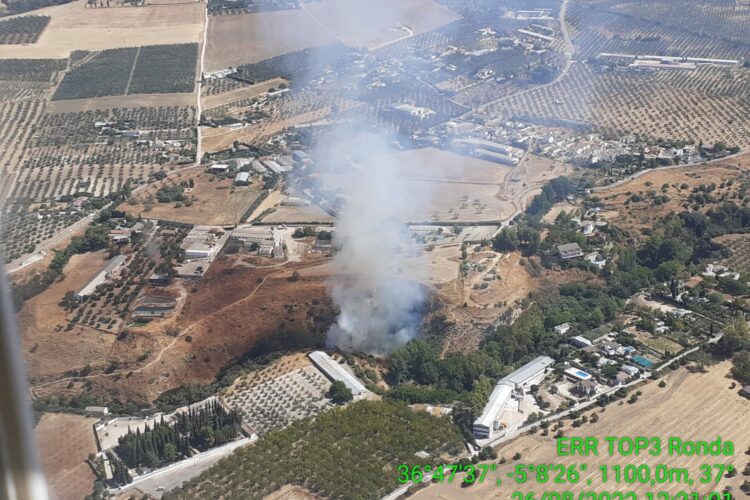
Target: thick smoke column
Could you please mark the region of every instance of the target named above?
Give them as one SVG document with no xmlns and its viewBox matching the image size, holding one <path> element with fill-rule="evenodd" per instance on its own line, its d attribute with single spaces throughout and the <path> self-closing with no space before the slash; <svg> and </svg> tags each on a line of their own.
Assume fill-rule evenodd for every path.
<svg viewBox="0 0 750 500">
<path fill-rule="evenodd" d="M 405 222 L 416 206 L 424 202 L 425 194 L 416 192 L 413 183 L 409 183 L 384 139 L 375 134 L 365 133 L 337 142 L 331 153 L 346 157 L 351 165 L 338 186 L 345 197 L 345 202 L 339 213 L 335 230 L 335 244 L 339 249 L 334 258 L 334 276 L 329 282 L 330 294 L 341 312 L 328 334 L 328 345 L 344 350 L 383 354 L 393 351 L 415 337 L 421 315 L 420 310 L 425 297 L 418 280 L 421 273 L 420 259 L 409 258 L 415 251 Z"/>
</svg>

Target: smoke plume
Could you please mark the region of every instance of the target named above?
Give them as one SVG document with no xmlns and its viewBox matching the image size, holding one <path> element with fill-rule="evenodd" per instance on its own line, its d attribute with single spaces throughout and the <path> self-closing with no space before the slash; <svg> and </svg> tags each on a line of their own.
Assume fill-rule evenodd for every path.
<svg viewBox="0 0 750 500">
<path fill-rule="evenodd" d="M 344 199 L 335 227 L 335 246 L 339 249 L 333 258 L 334 272 L 329 282 L 330 294 L 341 312 L 328 334 L 328 345 L 347 351 L 362 351 L 374 354 L 386 354 L 403 345 L 416 336 L 421 315 L 420 310 L 425 297 L 419 279 L 423 274 L 420 258 L 413 258 L 416 251 L 405 222 L 418 206 L 425 202 L 425 193 L 418 192 L 413 183 L 408 182 L 394 152 L 390 150 L 384 138 L 373 133 L 361 133 L 333 143 L 330 153 L 341 159 L 346 158 L 349 166 L 338 178 L 337 187 Z"/>
</svg>

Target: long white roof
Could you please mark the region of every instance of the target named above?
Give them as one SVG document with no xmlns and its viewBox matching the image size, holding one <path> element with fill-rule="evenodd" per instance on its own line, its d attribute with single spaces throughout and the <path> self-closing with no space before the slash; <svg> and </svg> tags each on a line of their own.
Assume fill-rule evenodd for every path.
<svg viewBox="0 0 750 500">
<path fill-rule="evenodd" d="M 324 352 L 320 351 L 314 351 L 308 355 L 313 362 L 325 375 L 331 379 L 343 382 L 351 391 L 354 396 L 365 392 L 366 388 L 360 381 Z"/>
<path fill-rule="evenodd" d="M 492 429 L 494 422 L 504 409 L 508 402 L 516 385 L 522 384 L 535 376 L 541 371 L 553 365 L 554 361 L 551 357 L 545 356 L 540 356 L 529 362 L 500 380 L 495 387 L 488 400 L 481 415 L 474 421 L 474 425 L 482 425 Z"/>
<path fill-rule="evenodd" d="M 505 382 L 500 382 L 495 387 L 491 394 L 487 404 L 485 406 L 482 414 L 474 421 L 474 425 L 480 425 L 485 426 L 491 429 L 495 420 L 504 409 L 510 399 L 513 389 L 511 385 Z"/>
</svg>

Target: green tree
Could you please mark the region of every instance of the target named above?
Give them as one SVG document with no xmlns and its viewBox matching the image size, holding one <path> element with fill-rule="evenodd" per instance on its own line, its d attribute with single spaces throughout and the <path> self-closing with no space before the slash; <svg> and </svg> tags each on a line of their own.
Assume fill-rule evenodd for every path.
<svg viewBox="0 0 750 500">
<path fill-rule="evenodd" d="M 328 392 L 327 393 L 327 397 L 331 399 L 335 404 L 343 404 L 352 400 L 353 396 L 351 390 L 342 382 L 337 380 L 333 382 Z"/>
</svg>

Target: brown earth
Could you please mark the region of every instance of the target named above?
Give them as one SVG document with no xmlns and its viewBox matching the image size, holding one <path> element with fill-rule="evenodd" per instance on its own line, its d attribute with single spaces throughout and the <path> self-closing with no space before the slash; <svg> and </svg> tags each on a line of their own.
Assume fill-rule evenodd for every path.
<svg viewBox="0 0 750 500">
<path fill-rule="evenodd" d="M 639 498 L 645 498 L 644 493 L 648 491 L 668 491 L 673 495 L 680 490 L 701 492 L 720 491 L 729 484 L 737 493 L 745 478 L 741 473 L 732 478 L 725 478 L 717 485 L 699 483 L 701 464 L 732 464 L 741 472 L 749 458 L 744 454 L 750 444 L 750 435 L 747 431 L 747 416 L 750 411 L 750 401 L 737 395 L 738 388 L 730 389 L 731 381 L 727 377 L 731 364 L 726 362 L 711 367 L 706 374 L 691 374 L 684 368 L 664 376 L 667 386 L 661 389 L 656 381 L 640 387 L 642 394 L 635 404 L 622 402 L 609 405 L 605 410 L 597 407 L 582 412 L 590 418 L 594 413 L 600 417 L 598 422 L 573 429 L 570 420 L 566 420 L 564 427 L 565 436 L 589 436 L 599 438 L 599 456 L 557 457 L 555 439 L 537 434 L 521 437 L 499 446 L 498 455 L 507 459 L 508 463 L 489 472 L 484 482 L 470 488 L 471 498 L 482 499 L 508 499 L 514 490 L 537 493 L 536 498 L 540 498 L 542 491 L 636 491 Z M 670 436 L 691 440 L 713 441 L 720 435 L 723 441 L 732 440 L 735 450 L 733 456 L 669 456 L 665 451 L 657 457 L 642 453 L 639 457 L 607 456 L 605 436 L 628 437 L 633 438 L 637 436 L 660 437 L 664 444 Z M 601 483 L 599 466 L 624 466 L 630 463 L 637 465 L 644 463 L 652 467 L 662 463 L 670 467 L 688 468 L 691 477 L 696 479 L 692 486 L 676 483 L 657 485 Z M 518 464 L 587 464 L 587 471 L 581 474 L 580 486 L 571 488 L 563 484 L 538 484 L 532 480 L 523 485 L 515 484 L 505 477 Z M 451 485 L 446 482 L 432 485 L 416 494 L 414 498 L 447 500 L 466 498 L 467 490 L 461 487 L 458 475 Z M 520 461 L 509 460 L 517 452 L 523 457 Z M 495 483 L 498 478 L 504 479 L 501 488 Z M 592 479 L 592 485 L 586 486 L 587 479 Z"/>
<path fill-rule="evenodd" d="M 36 44 L 26 45 L 0 45 L 0 58 L 66 58 L 72 50 L 88 50 L 93 51 L 114 48 L 161 44 L 169 44 L 199 42 L 202 34 L 205 5 L 201 2 L 135 7 L 113 6 L 109 8 L 86 8 L 86 0 L 77 0 L 67 4 L 36 10 L 33 14 L 50 16 L 51 20 Z"/>
<path fill-rule="evenodd" d="M 215 378 L 220 369 L 230 364 L 262 338 L 278 331 L 299 329 L 309 331 L 316 317 L 328 312 L 325 277 L 290 279 L 293 270 L 318 263 L 322 257 L 312 256 L 299 264 L 290 264 L 280 268 L 254 268 L 242 263 L 242 256 L 218 257 L 198 287 L 189 293 L 182 311 L 177 317 L 131 330 L 136 338 L 151 337 L 159 344 L 159 348 L 151 348 L 149 357 L 138 364 L 109 374 L 98 373 L 77 379 L 91 383 L 91 391 L 96 394 L 105 393 L 113 398 L 151 401 L 164 391 L 188 383 L 209 383 Z M 57 382 L 35 387 L 33 392 L 38 396 L 65 393 L 64 385 L 71 379 L 62 379 Z M 74 393 L 80 390 L 77 386 L 66 392 Z M 141 348 L 139 354 L 147 349 Z"/>
<path fill-rule="evenodd" d="M 103 250 L 98 252 L 72 256 L 64 271 L 65 278 L 26 302 L 17 317 L 22 335 L 22 345 L 28 366 L 29 374 L 32 379 L 46 378 L 52 376 L 60 376 L 70 370 L 79 370 L 89 365 L 93 367 L 105 367 L 114 356 L 125 361 L 135 358 L 135 349 L 144 350 L 148 342 L 143 343 L 134 339 L 124 343 L 128 346 L 118 346 L 117 337 L 92 328 L 78 325 L 69 331 L 62 330 L 67 324 L 65 312 L 58 304 L 67 291 L 75 291 L 79 289 L 105 266 L 107 252 Z"/>
<path fill-rule="evenodd" d="M 194 93 L 174 93 L 170 94 L 145 94 L 122 96 L 101 97 L 97 98 L 54 101 L 47 102 L 46 111 L 51 114 L 58 113 L 77 112 L 110 109 L 111 108 L 125 108 L 171 106 L 195 106 L 196 100 Z"/>
<path fill-rule="evenodd" d="M 323 1 L 303 4 L 303 8 L 313 20 L 346 45 L 353 47 L 365 47 L 371 50 L 411 36 L 408 30 L 398 29 L 399 25 L 407 27 L 415 35 L 430 31 L 461 18 L 458 14 L 432 0 L 411 0 L 407 2 L 400 0 L 381 0 L 374 5 L 367 0 L 321 0 Z"/>
<path fill-rule="evenodd" d="M 715 197 L 732 194 L 740 189 L 740 182 L 735 182 L 733 186 L 717 187 L 723 182 L 739 178 L 743 173 L 745 160 L 729 163 L 716 163 L 650 171 L 636 178 L 615 186 L 598 189 L 592 194 L 600 198 L 604 205 L 603 216 L 624 228 L 642 229 L 651 227 L 655 219 L 662 217 L 673 211 L 678 212 L 685 210 L 692 189 L 702 184 L 716 184 L 717 188 L 710 194 Z M 649 191 L 658 196 L 666 195 L 670 201 L 657 205 L 648 195 Z M 632 195 L 641 195 L 644 199 L 640 201 L 632 201 Z M 706 204 L 700 209 L 704 211 L 716 204 Z M 688 188 L 681 188 L 686 184 Z M 745 193 L 739 193 L 744 197 Z"/>
<path fill-rule="evenodd" d="M 134 199 L 138 203 L 131 205 L 129 201 L 121 204 L 119 209 L 135 216 L 140 215 L 146 218 L 172 221 L 192 224 L 221 225 L 237 224 L 245 212 L 259 195 L 263 184 L 256 180 L 251 186 L 233 186 L 233 179 L 219 177 L 205 173 L 202 166 L 173 173 L 162 180 L 151 184 L 138 192 Z M 185 188 L 185 195 L 193 200 L 191 206 L 186 206 L 183 202 L 181 207 L 175 209 L 175 203 L 159 203 L 156 199 L 156 191 L 163 186 L 184 181 L 187 182 L 191 177 L 194 182 L 194 188 Z M 146 210 L 146 201 L 151 196 L 153 201 L 151 210 Z"/>
<path fill-rule="evenodd" d="M 286 79 L 276 78 L 254 85 L 247 86 L 213 95 L 202 97 L 203 108 L 208 111 L 212 108 L 231 104 L 241 100 L 259 96 L 267 92 L 269 89 L 278 87 L 281 83 L 286 83 Z"/>
<path fill-rule="evenodd" d="M 90 453 L 98 452 L 92 426 L 98 419 L 76 415 L 48 413 L 43 415 L 35 430 L 35 434 L 42 464 L 48 485 L 51 500 L 79 500 L 93 491 L 95 476 L 90 466 L 85 461 Z"/>
<path fill-rule="evenodd" d="M 334 37 L 314 21 L 302 9 L 211 17 L 208 28 L 205 67 L 206 71 L 214 71 L 249 63 L 253 63 L 286 53 L 310 47 L 330 44 L 337 41 Z"/>
</svg>

